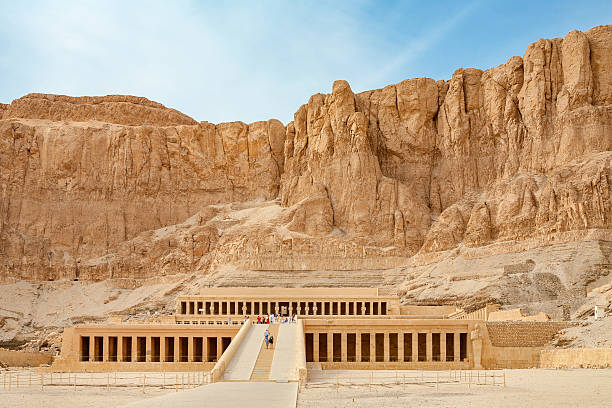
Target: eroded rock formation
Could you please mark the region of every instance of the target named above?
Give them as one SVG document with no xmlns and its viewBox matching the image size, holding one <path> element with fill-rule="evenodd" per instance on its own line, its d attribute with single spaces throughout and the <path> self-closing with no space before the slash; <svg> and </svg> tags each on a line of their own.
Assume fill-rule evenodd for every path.
<svg viewBox="0 0 612 408">
<path fill-rule="evenodd" d="M 34 281 L 64 278 L 91 281 L 122 278 L 137 286 L 139 279 L 191 273 L 223 279 L 231 271 L 314 271 L 384 270 L 405 267 L 406 293 L 428 284 L 421 279 L 414 287 L 410 270 L 437 263 L 445 252 L 478 251 L 480 257 L 504 252 L 498 243 L 509 242 L 517 248 L 529 241 L 529 248 L 583 240 L 612 241 L 611 165 L 612 153 L 612 26 L 599 26 L 584 33 L 573 30 L 564 39 L 540 40 L 530 45 L 523 58 L 513 56 L 505 64 L 486 70 L 458 69 L 450 80 L 410 79 L 376 90 L 355 94 L 346 81 L 335 81 L 331 94 L 314 94 L 286 126 L 275 120 L 252 123 L 199 123 L 179 112 L 143 98 L 128 96 L 83 97 L 31 94 L 0 107 L 0 274 L 4 280 L 23 279 Z M 609 273 L 610 261 L 603 250 L 597 275 Z"/>
</svg>

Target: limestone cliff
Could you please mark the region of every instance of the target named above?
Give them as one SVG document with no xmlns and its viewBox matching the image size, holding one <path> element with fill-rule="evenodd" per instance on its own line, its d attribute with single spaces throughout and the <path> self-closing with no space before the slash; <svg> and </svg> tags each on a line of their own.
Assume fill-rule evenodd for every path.
<svg viewBox="0 0 612 408">
<path fill-rule="evenodd" d="M 478 297 L 484 282 L 494 276 L 485 271 L 456 279 L 473 282 L 471 288 L 456 282 L 443 293 L 434 291 L 438 274 L 453 283 L 449 258 L 482 259 L 482 266 L 498 255 L 512 265 L 509 247 L 519 252 L 575 242 L 612 242 L 612 26 L 599 26 L 585 32 L 571 31 L 564 39 L 540 40 L 530 45 L 522 58 L 513 56 L 505 64 L 486 70 L 458 69 L 448 81 L 409 79 L 381 89 L 355 94 L 346 81 L 335 81 L 330 94 L 314 94 L 286 126 L 275 120 L 252 123 L 198 123 L 183 114 L 146 99 L 129 96 L 81 97 L 31 94 L 0 107 L 0 275 L 4 281 L 23 279 L 38 281 L 64 278 L 90 281 L 120 278 L 123 286 L 135 286 L 158 276 L 196 273 L 216 284 L 274 284 L 287 277 L 290 285 L 317 285 L 317 271 L 328 271 L 326 284 L 367 285 L 385 284 L 401 286 L 405 295 L 424 300 Z M 606 245 L 589 264 L 575 264 L 561 279 L 566 291 L 609 274 L 612 261 Z M 539 263 L 534 273 L 556 268 L 545 256 L 535 257 Z M 504 267 L 492 262 L 491 271 Z M 445 272 L 433 269 L 444 264 Z M 509 278 L 509 284 L 524 284 Z"/>
</svg>

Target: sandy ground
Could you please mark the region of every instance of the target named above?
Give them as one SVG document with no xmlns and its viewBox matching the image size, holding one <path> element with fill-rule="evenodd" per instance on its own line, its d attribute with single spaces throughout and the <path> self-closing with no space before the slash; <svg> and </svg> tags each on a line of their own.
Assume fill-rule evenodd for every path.
<svg viewBox="0 0 612 408">
<path fill-rule="evenodd" d="M 440 384 L 436 387 L 435 381 L 428 381 L 424 384 L 402 384 L 402 374 L 407 373 L 407 382 L 418 383 L 420 373 L 402 372 L 398 374 L 400 385 L 395 384 L 395 374 L 390 373 L 385 379 L 382 373 L 374 371 L 374 382 L 379 384 L 369 387 L 369 372 L 363 372 L 366 378 L 357 378 L 357 372 L 330 370 L 316 376 L 306 385 L 298 396 L 298 408 L 351 407 L 488 407 L 609 407 L 612 400 L 612 369 L 598 370 L 585 369 L 573 370 L 555 370 L 533 369 L 531 370 L 506 370 L 506 387 L 498 385 L 468 385 L 465 381 L 457 383 L 441 382 L 449 377 L 449 372 L 439 372 Z M 362 385 L 347 385 L 349 375 L 353 383 L 358 382 Z M 432 372 L 424 372 L 432 379 Z M 337 375 L 339 386 L 335 386 Z M 505 371 L 495 371 L 500 375 Z"/>
<path fill-rule="evenodd" d="M 75 374 L 54 374 L 51 385 L 51 376 L 47 373 L 44 378 L 45 387 L 41 390 L 39 373 L 33 370 L 10 370 L 10 382 L 8 371 L 0 373 L 0 408 L 7 407 L 15 408 L 38 407 L 51 408 L 70 407 L 105 408 L 116 407 L 169 393 L 177 393 L 190 388 L 187 384 L 197 381 L 194 373 L 129 373 L 118 373 L 115 380 L 115 373 L 76 373 L 77 386 L 73 387 Z M 146 386 L 143 393 L 142 381 L 146 374 Z"/>
<path fill-rule="evenodd" d="M 108 393 L 105 388 L 97 387 L 78 388 L 75 392 L 72 387 L 54 387 L 52 388 L 46 388 L 44 392 L 37 390 L 12 389 L 11 392 L 4 391 L 0 392 L 0 407 L 23 408 L 57 408 L 64 407 L 68 408 L 73 407 L 103 408 L 118 407 L 130 403 L 165 394 L 171 390 L 148 389 L 144 395 L 140 389 L 135 387 L 131 388 L 112 389 Z"/>
<path fill-rule="evenodd" d="M 328 370 L 311 372 L 309 382 L 298 396 L 298 408 L 353 407 L 487 407 L 608 407 L 612 398 L 612 369 L 598 370 L 591 369 L 561 370 L 532 369 L 528 370 L 507 370 L 487 371 L 487 384 L 484 386 L 484 372 L 472 371 L 472 383 L 468 384 L 469 372 L 371 371 Z M 18 389 L 13 379 L 10 392 L 6 383 L 0 383 L 0 407 L 22 408 L 31 407 L 57 408 L 64 407 L 110 408 L 116 407 L 169 393 L 177 393 L 168 378 L 165 390 L 158 386 L 148 386 L 143 395 L 141 386 L 112 386 L 114 377 L 110 377 L 111 388 L 106 389 L 106 375 L 99 373 L 92 379 L 83 374 L 76 387 L 64 385 L 46 386 L 42 392 L 39 383 L 29 386 L 28 372 L 23 370 Z M 147 373 L 147 384 L 161 382 L 151 373 Z M 138 379 L 139 373 L 128 373 L 133 377 L 132 384 Z M 66 377 L 61 380 L 54 377 L 54 384 L 68 381 Z M 127 379 L 117 382 L 126 385 L 131 381 Z M 506 387 L 502 386 L 504 371 L 506 378 Z M 492 374 L 496 379 L 492 386 Z"/>
</svg>

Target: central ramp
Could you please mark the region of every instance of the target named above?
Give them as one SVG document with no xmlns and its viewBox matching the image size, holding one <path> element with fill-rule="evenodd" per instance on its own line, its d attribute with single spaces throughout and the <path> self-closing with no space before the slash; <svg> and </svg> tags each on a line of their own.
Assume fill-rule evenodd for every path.
<svg viewBox="0 0 612 408">
<path fill-rule="evenodd" d="M 178 407 L 182 408 L 209 407 L 222 407 L 277 408 L 296 407 L 298 383 L 250 382 L 219 382 L 213 384 L 202 386 L 189 390 L 178 392 L 170 392 L 165 395 L 151 398 L 124 406 L 134 408 L 157 408 Z"/>
<path fill-rule="evenodd" d="M 262 341 L 261 349 L 251 376 L 250 381 L 270 381 L 271 368 L 274 356 L 275 356 L 275 347 L 277 347 L 279 326 L 278 324 L 271 324 L 270 327 L 269 332 L 274 338 L 274 344 L 267 349 Z"/>
<path fill-rule="evenodd" d="M 264 338 L 264 331 L 268 328 L 269 324 L 254 324 L 250 329 L 226 369 L 223 378 L 224 381 L 249 381 L 256 363 Z"/>
<path fill-rule="evenodd" d="M 270 374 L 270 380 L 283 382 L 288 381 L 297 381 L 297 324 L 293 323 L 287 324 L 281 324 L 279 328 Z"/>
</svg>

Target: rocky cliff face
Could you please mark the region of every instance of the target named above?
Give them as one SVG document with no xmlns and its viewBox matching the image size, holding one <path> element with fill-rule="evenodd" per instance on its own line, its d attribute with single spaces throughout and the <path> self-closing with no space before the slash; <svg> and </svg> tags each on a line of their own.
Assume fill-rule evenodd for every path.
<svg viewBox="0 0 612 408">
<path fill-rule="evenodd" d="M 283 272 L 328 270 L 343 285 L 377 285 L 379 277 L 395 270 L 387 284 L 402 286 L 405 294 L 424 299 L 469 297 L 479 290 L 486 273 L 457 279 L 476 281 L 471 291 L 456 283 L 444 293 L 432 292 L 432 266 L 447 264 L 449 255 L 473 259 L 529 250 L 580 241 L 612 242 L 612 26 L 600 26 L 583 33 L 574 30 L 563 39 L 540 40 L 530 45 L 523 58 L 513 56 L 505 64 L 486 70 L 458 69 L 450 80 L 410 79 L 381 89 L 355 94 L 346 81 L 335 81 L 330 95 L 314 94 L 286 126 L 275 120 L 252 123 L 198 123 L 183 114 L 141 97 L 121 96 L 71 98 L 63 96 L 32 94 L 0 107 L 0 275 L 6 281 L 17 279 L 40 281 L 64 278 L 91 281 L 122 279 L 120 285 L 135 286 L 158 276 L 195 273 L 219 284 L 274 284 Z M 611 256 L 605 248 L 586 268 L 590 278 L 580 279 L 584 262 L 563 273 L 564 290 L 609 274 Z M 345 276 L 347 271 L 371 271 L 356 283 Z M 541 256 L 535 273 L 555 268 Z M 303 280 L 285 282 L 294 285 L 318 284 L 302 274 Z"/>
</svg>

